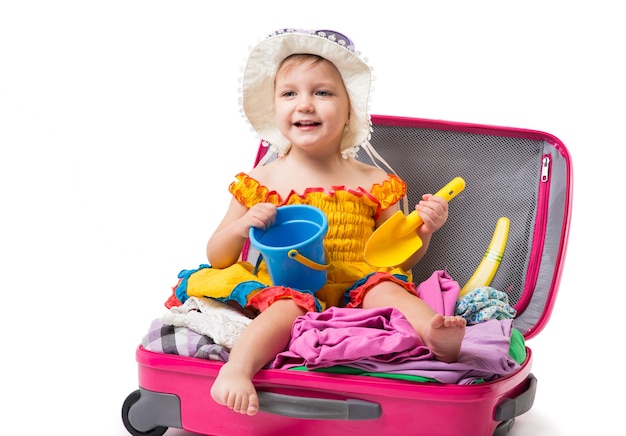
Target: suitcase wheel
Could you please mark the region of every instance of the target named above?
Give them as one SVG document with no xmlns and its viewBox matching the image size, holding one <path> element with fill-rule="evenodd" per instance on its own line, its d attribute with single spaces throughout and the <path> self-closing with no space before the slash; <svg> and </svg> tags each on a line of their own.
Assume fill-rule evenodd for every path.
<svg viewBox="0 0 626 436">
<path fill-rule="evenodd" d="M 128 395 L 122 406 L 122 420 L 124 425 L 131 435 L 136 436 L 162 436 L 168 429 L 168 427 L 161 426 L 157 426 L 147 431 L 141 431 L 134 428 L 130 421 L 129 417 L 129 413 L 133 405 L 138 402 L 141 397 L 141 394 L 139 390 L 137 390 Z"/>
</svg>

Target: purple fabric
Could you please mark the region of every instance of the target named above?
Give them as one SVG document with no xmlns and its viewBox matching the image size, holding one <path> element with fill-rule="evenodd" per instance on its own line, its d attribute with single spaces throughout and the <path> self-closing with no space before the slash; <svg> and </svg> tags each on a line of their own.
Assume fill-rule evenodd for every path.
<svg viewBox="0 0 626 436">
<path fill-rule="evenodd" d="M 310 312 L 298 318 L 294 324 L 288 350 L 277 355 L 272 367 L 286 369 L 302 365 L 311 370 L 339 365 L 348 366 L 370 372 L 381 372 L 413 375 L 435 379 L 443 383 L 470 384 L 480 379 L 491 380 L 518 370 L 520 366 L 508 355 L 513 320 L 494 320 L 467 327 L 459 360 L 453 363 L 447 363 L 435 360 L 429 348 L 425 347 L 409 323 L 400 312 L 392 308 L 362 309 L 351 309 L 332 307 L 321 313 Z"/>
<path fill-rule="evenodd" d="M 471 384 L 480 379 L 488 381 L 510 374 L 520 369 L 520 365 L 509 356 L 510 338 L 512 327 L 512 319 L 507 320 L 493 320 L 466 327 L 466 333 L 461 348 L 459 359 L 453 363 L 445 363 L 434 359 L 409 362 L 393 365 L 386 365 L 366 360 L 354 362 L 351 366 L 370 372 L 381 372 L 414 375 L 436 379 L 442 383 Z"/>
<path fill-rule="evenodd" d="M 436 312 L 448 316 L 454 316 L 457 301 L 460 291 L 460 285 L 454 280 L 444 270 L 437 270 L 426 280 L 418 285 L 417 290 L 419 296 L 423 300 Z"/>
<path fill-rule="evenodd" d="M 304 365 L 311 369 L 322 368 L 337 365 L 349 364 L 362 359 L 366 359 L 380 363 L 395 364 L 408 360 L 431 358 L 432 351 L 424 345 L 407 319 L 397 310 L 390 308 L 364 309 L 331 307 L 322 312 L 310 312 L 296 319 L 292 328 L 291 340 L 288 351 L 278 354 L 274 361 L 273 367 L 288 367 Z"/>
</svg>

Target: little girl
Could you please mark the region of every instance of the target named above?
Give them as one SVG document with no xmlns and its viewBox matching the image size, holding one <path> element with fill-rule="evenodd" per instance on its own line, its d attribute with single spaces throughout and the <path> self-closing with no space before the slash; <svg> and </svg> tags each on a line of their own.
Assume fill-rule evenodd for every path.
<svg viewBox="0 0 626 436">
<path fill-rule="evenodd" d="M 417 296 L 410 271 L 427 249 L 432 235 L 448 218 L 448 206 L 445 200 L 426 193 L 416 207 L 424 224 L 416 230 L 424 245 L 405 263 L 393 268 L 375 268 L 364 262 L 363 249 L 374 230 L 399 209 L 399 202 L 406 194 L 405 181 L 374 166 L 364 164 L 354 158 L 358 148 L 368 149 L 371 124 L 367 109 L 371 78 L 370 69 L 354 51 L 351 40 L 334 31 L 309 32 L 286 30 L 271 34 L 251 51 L 243 76 L 243 108 L 249 122 L 261 138 L 277 152 L 279 158 L 238 175 L 229 188 L 233 196 L 226 214 L 207 244 L 207 256 L 211 267 L 197 272 L 203 277 L 185 290 L 188 296 L 203 296 L 235 301 L 258 314 L 237 340 L 211 389 L 212 399 L 240 413 L 254 415 L 260 408 L 252 377 L 286 348 L 295 319 L 309 311 L 321 310 L 332 305 L 357 308 L 396 307 L 410 321 L 417 334 L 439 360 L 451 362 L 457 359 L 465 330 L 465 320 L 460 317 L 445 317 L 436 313 Z M 324 243 L 331 265 L 326 286 L 316 292 L 273 286 L 264 265 L 256 272 L 249 262 L 238 261 L 251 227 L 265 229 L 272 225 L 278 207 L 289 204 L 308 204 L 322 209 L 328 217 L 329 227 Z"/>
</svg>

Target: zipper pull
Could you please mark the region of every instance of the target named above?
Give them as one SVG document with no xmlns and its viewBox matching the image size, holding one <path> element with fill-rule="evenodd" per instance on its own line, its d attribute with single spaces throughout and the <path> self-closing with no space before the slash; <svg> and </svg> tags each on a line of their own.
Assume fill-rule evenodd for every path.
<svg viewBox="0 0 626 436">
<path fill-rule="evenodd" d="M 547 182 L 549 178 L 550 161 L 550 157 L 549 156 L 545 156 L 542 160 L 541 176 L 540 178 L 541 182 Z"/>
</svg>

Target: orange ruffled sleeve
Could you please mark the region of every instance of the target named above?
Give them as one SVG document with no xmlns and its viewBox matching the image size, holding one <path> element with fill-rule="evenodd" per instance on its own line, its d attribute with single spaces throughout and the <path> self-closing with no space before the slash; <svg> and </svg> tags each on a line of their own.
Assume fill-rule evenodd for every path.
<svg viewBox="0 0 626 436">
<path fill-rule="evenodd" d="M 229 191 L 234 197 L 238 201 L 245 206 L 249 208 L 259 203 L 266 202 L 272 203 L 278 205 L 280 201 L 278 194 L 274 191 L 269 191 L 269 189 L 261 185 L 258 181 L 242 172 L 235 176 L 235 180 L 229 186 Z"/>
<path fill-rule="evenodd" d="M 381 210 L 384 210 L 400 201 L 406 194 L 406 183 L 396 175 L 389 174 L 389 178 L 380 184 L 377 184 L 372 187 L 371 194 L 380 204 Z"/>
</svg>

